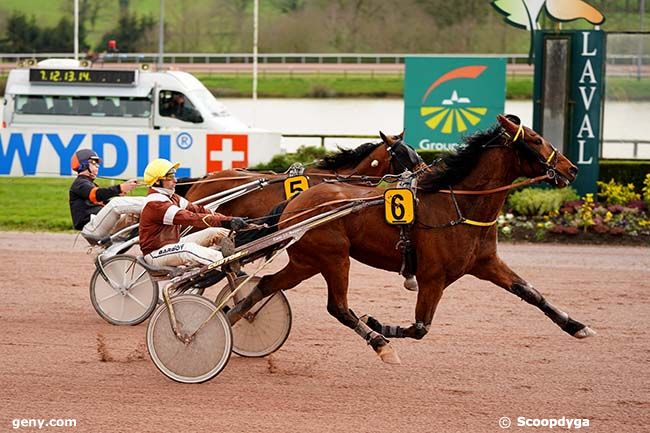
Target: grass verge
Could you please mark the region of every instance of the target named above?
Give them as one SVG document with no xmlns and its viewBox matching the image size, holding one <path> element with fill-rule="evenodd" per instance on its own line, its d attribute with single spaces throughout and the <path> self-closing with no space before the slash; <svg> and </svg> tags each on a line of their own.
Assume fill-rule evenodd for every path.
<svg viewBox="0 0 650 433">
<path fill-rule="evenodd" d="M 0 230 L 25 231 L 73 231 L 72 221 L 70 215 L 68 190 L 74 178 L 1 177 L 0 182 L 0 202 L 3 208 L 0 214 Z M 98 180 L 97 183 L 101 186 L 111 186 L 111 180 Z M 137 190 L 136 195 L 144 195 L 147 191 L 143 188 Z"/>
</svg>

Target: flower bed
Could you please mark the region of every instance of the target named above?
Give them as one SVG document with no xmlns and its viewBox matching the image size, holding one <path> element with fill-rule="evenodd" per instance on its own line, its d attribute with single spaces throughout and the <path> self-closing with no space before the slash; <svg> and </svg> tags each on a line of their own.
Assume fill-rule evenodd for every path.
<svg viewBox="0 0 650 433">
<path fill-rule="evenodd" d="M 608 183 L 598 182 L 600 190 L 597 196 L 603 200 L 598 202 L 591 193 L 578 200 L 558 201 L 558 194 L 568 197 L 572 196 L 571 192 L 554 193 L 549 190 L 528 190 L 515 193 L 506 206 L 509 211 L 499 216 L 497 223 L 500 239 L 563 242 L 583 242 L 603 244 L 619 244 L 650 245 L 650 173 L 645 178 L 643 195 L 635 192 L 633 184 L 621 185 L 612 180 Z M 531 206 L 528 202 L 536 203 Z"/>
</svg>

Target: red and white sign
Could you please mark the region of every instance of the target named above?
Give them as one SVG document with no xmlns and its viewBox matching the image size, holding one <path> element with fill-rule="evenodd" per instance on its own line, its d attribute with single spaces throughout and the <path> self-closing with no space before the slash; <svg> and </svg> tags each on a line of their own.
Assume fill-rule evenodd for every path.
<svg viewBox="0 0 650 433">
<path fill-rule="evenodd" d="M 225 170 L 235 168 L 246 168 L 248 165 L 248 135 L 219 134 L 206 134 L 206 171 L 209 172 Z"/>
</svg>

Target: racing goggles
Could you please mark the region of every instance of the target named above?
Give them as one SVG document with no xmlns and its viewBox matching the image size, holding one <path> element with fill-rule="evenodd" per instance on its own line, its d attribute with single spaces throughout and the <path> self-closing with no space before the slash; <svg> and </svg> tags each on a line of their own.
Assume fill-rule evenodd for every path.
<svg viewBox="0 0 650 433">
<path fill-rule="evenodd" d="M 161 180 L 172 180 L 176 179 L 176 168 L 172 168 L 166 173 L 164 177 L 161 178 Z"/>
</svg>

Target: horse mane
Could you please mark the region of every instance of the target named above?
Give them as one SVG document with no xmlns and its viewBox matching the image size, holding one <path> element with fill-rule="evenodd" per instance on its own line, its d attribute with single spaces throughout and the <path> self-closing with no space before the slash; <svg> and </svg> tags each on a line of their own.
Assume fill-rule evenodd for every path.
<svg viewBox="0 0 650 433">
<path fill-rule="evenodd" d="M 454 151 L 447 153 L 440 158 L 438 163 L 431 172 L 426 172 L 419 181 L 419 185 L 422 190 L 429 192 L 435 192 L 443 188 L 457 184 L 465 178 L 474 169 L 483 150 L 483 145 L 496 138 L 501 132 L 501 127 L 498 125 L 484 131 L 479 131 L 470 136 L 463 138 L 464 143 Z"/>
<path fill-rule="evenodd" d="M 324 157 L 317 163 L 316 168 L 328 170 L 335 170 L 344 167 L 355 166 L 362 160 L 375 150 L 378 146 L 384 144 L 381 142 L 377 143 L 365 143 L 353 149 L 344 149 L 338 146 L 338 152 Z"/>
</svg>

